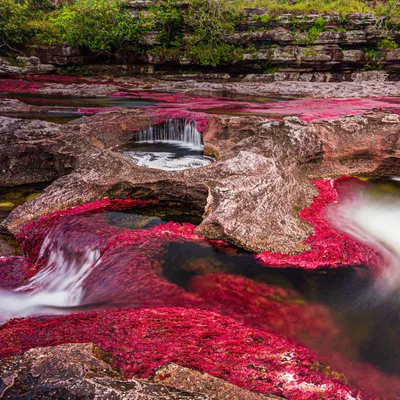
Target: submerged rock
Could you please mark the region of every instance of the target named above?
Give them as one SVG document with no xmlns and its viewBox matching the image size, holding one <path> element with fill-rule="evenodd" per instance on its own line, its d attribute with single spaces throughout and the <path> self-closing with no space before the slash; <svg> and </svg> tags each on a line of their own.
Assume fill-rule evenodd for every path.
<svg viewBox="0 0 400 400">
<path fill-rule="evenodd" d="M 271 393 L 288 398 L 305 399 L 319 399 L 322 395 L 327 399 L 355 398 L 364 399 L 369 398 L 358 391 L 352 389 L 332 375 L 319 368 L 315 356 L 304 348 L 292 344 L 266 332 L 246 327 L 230 319 L 211 312 L 184 308 L 147 309 L 120 311 L 109 311 L 105 313 L 78 314 L 65 317 L 11 321 L 2 327 L 0 334 L 0 357 L 3 358 L 34 347 L 36 342 L 43 346 L 52 346 L 69 342 L 72 336 L 76 342 L 92 342 L 108 353 L 113 365 L 122 371 L 125 376 L 136 376 L 142 378 L 151 378 L 155 368 L 170 362 L 205 372 L 244 388 L 262 393 Z"/>
</svg>

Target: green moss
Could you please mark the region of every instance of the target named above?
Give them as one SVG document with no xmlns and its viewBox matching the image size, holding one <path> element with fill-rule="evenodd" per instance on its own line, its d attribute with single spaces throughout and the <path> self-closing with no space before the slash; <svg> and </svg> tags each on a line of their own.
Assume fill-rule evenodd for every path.
<svg viewBox="0 0 400 400">
<path fill-rule="evenodd" d="M 242 1 L 241 4 L 243 8 L 250 7 L 256 7 L 265 8 L 270 11 L 276 13 L 283 13 L 287 12 L 296 13 L 321 12 L 319 13 L 340 13 L 344 15 L 355 12 L 365 12 L 374 11 L 369 6 L 366 1 L 356 0 L 298 0 L 290 2 L 286 0 L 255 0 L 249 4 L 247 1 Z"/>
</svg>

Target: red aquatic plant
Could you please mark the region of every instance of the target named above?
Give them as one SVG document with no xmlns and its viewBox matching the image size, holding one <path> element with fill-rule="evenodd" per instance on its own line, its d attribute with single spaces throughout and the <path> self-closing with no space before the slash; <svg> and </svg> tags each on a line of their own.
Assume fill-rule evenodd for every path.
<svg viewBox="0 0 400 400">
<path fill-rule="evenodd" d="M 346 365 L 357 371 L 358 365 L 348 362 L 347 351 L 351 346 L 326 309 L 320 305 L 299 303 L 295 292 L 224 273 L 202 274 L 190 280 L 188 291 L 165 280 L 162 274 L 161 257 L 169 243 L 187 241 L 205 245 L 204 239 L 195 234 L 193 225 L 169 222 L 148 228 L 128 229 L 111 224 L 107 212 L 144 207 L 153 201 L 122 199 L 114 200 L 106 199 L 56 212 L 24 225 L 18 236 L 26 256 L 25 260 L 21 258 L 0 259 L 0 274 L 5 280 L 7 289 L 22 285 L 22 277 L 26 280 L 48 266 L 51 252 L 62 250 L 64 255 L 78 256 L 86 249 L 97 249 L 99 256 L 83 286 L 82 304 L 105 304 L 109 307 L 124 306 L 130 309 L 117 311 L 90 312 L 60 317 L 39 317 L 28 319 L 11 320 L 0 328 L 0 357 L 10 356 L 38 346 L 49 346 L 70 342 L 93 342 L 109 352 L 116 366 L 126 375 L 151 376 L 155 368 L 167 362 L 173 362 L 210 373 L 243 387 L 265 393 L 269 392 L 295 399 L 319 399 L 368 398 L 357 390 L 349 388 L 340 374 L 333 373 L 318 362 L 316 356 L 304 347 L 279 337 L 277 333 L 298 342 L 317 341 L 321 346 L 328 341 L 331 348 L 340 349 L 338 357 L 326 350 L 322 360 L 332 360 L 347 372 Z M 300 215 L 315 226 L 315 234 L 307 240 L 313 248 L 311 257 L 307 252 L 299 265 L 308 269 L 313 257 L 322 256 L 323 263 L 340 259 L 340 253 L 335 246 L 344 246 L 342 265 L 352 265 L 364 248 L 333 229 L 325 220 L 323 211 L 327 205 L 339 199 L 349 191 L 348 179 L 315 181 L 321 195 Z M 390 381 L 372 369 L 367 371 L 374 386 L 368 391 L 374 393 L 378 383 Z M 355 383 L 362 381 L 359 374 L 353 371 L 352 378 Z M 394 378 L 390 383 L 394 393 L 399 384 Z M 347 254 L 346 249 L 351 243 L 353 253 Z M 329 258 L 325 253 L 330 250 L 334 253 Z M 217 241 L 216 245 L 224 247 L 223 243 Z"/>
<path fill-rule="evenodd" d="M 352 185 L 357 180 L 350 178 L 343 178 L 339 179 L 325 179 L 312 182 L 319 192 L 319 196 L 313 199 L 312 204 L 300 212 L 300 217 L 310 223 L 314 228 L 314 233 L 307 238 L 306 242 L 312 249 L 295 255 L 290 255 L 279 253 L 273 253 L 266 251 L 256 256 L 264 265 L 285 267 L 290 266 L 308 269 L 314 269 L 324 267 L 333 268 L 343 266 L 357 266 L 362 265 L 375 266 L 379 265 L 381 257 L 376 250 L 354 239 L 334 228 L 327 220 L 325 214 L 325 209 L 328 205 L 338 201 L 352 194 Z"/>
</svg>

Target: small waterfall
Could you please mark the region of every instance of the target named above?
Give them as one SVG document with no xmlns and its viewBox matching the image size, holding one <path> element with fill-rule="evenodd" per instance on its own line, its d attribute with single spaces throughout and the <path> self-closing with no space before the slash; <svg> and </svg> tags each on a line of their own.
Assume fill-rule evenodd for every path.
<svg viewBox="0 0 400 400">
<path fill-rule="evenodd" d="M 83 294 L 83 283 L 99 260 L 100 253 L 97 249 L 81 248 L 71 248 L 62 240 L 58 243 L 57 238 L 50 235 L 44 239 L 41 249 L 39 259 L 49 253 L 46 266 L 34 276 L 23 286 L 11 291 L 0 289 L 0 324 L 8 319 L 16 317 L 23 317 L 46 313 L 51 309 L 52 314 L 63 313 L 62 308 L 80 306 Z"/>
<path fill-rule="evenodd" d="M 400 200 L 398 196 L 390 192 L 386 193 L 378 188 L 375 192 L 368 189 L 368 187 L 363 189 L 358 188 L 356 196 L 341 202 L 333 206 L 328 209 L 327 216 L 333 225 L 345 233 L 379 250 L 385 259 L 385 265 L 380 266 L 379 274 L 376 284 L 376 288 L 382 297 L 389 295 L 400 290 Z M 399 181 L 400 177 L 393 177 L 391 181 Z"/>
<path fill-rule="evenodd" d="M 185 119 L 171 119 L 173 120 L 168 120 L 163 124 L 152 126 L 145 130 L 139 131 L 137 134 L 137 142 L 153 142 L 157 141 L 168 142 L 172 141 L 175 142 L 182 142 L 198 148 L 202 147 L 202 135 L 196 128 L 196 124 L 193 122 L 189 122 Z"/>
</svg>

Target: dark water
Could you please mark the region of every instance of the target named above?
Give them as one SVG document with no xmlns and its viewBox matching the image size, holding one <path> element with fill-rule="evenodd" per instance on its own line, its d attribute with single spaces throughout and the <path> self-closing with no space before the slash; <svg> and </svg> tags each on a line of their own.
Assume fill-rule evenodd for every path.
<svg viewBox="0 0 400 400">
<path fill-rule="evenodd" d="M 0 187 L 0 223 L 4 220 L 13 209 L 22 204 L 38 196 L 50 183 L 41 183 L 39 184 L 31 184 L 15 186 L 5 187 Z"/>
<path fill-rule="evenodd" d="M 157 101 L 141 99 L 137 99 L 130 97 L 109 97 L 87 98 L 65 96 L 53 95 L 44 95 L 33 93 L 16 93 L 0 92 L 0 98 L 15 99 L 19 100 L 29 105 L 46 107 L 46 111 L 38 112 L 19 112 L 15 113 L 11 112 L 3 113 L 3 115 L 14 118 L 30 119 L 31 120 L 35 119 L 42 120 L 59 124 L 64 124 L 81 117 L 85 115 L 91 115 L 91 112 L 78 112 L 78 109 L 85 108 L 96 108 L 119 107 L 140 107 L 155 106 Z"/>
<path fill-rule="evenodd" d="M 209 266 L 208 272 L 222 271 L 226 273 L 248 277 L 252 280 L 290 290 L 294 289 L 298 294 L 299 301 L 324 305 L 333 316 L 337 326 L 344 330 L 347 336 L 354 344 L 357 351 L 356 360 L 363 362 L 367 362 L 390 374 L 400 375 L 400 306 L 398 297 L 382 299 L 376 291 L 373 278 L 367 269 L 359 268 L 346 268 L 311 272 L 293 268 L 268 268 L 258 264 L 252 255 L 238 250 L 235 254 L 230 254 L 217 248 L 200 246 L 190 242 L 179 244 L 174 243 L 169 246 L 167 255 L 163 261 L 164 274 L 167 279 L 187 289 L 190 279 L 199 274 L 190 270 L 190 265 L 199 261 Z M 316 343 L 315 350 L 320 351 L 320 343 Z M 313 348 L 312 344 L 306 343 L 308 347 Z"/>
<path fill-rule="evenodd" d="M 158 225 L 159 224 L 164 224 L 170 221 L 181 223 L 190 223 L 194 225 L 199 225 L 202 220 L 202 214 L 203 210 L 181 202 L 159 202 L 159 203 L 150 207 L 140 208 L 136 208 L 120 212 L 108 212 L 106 213 L 109 224 L 115 226 L 131 229 L 143 229 Z"/>
<path fill-rule="evenodd" d="M 198 244 L 188 241 L 169 244 L 165 252 L 159 255 L 163 268 L 163 275 L 169 281 L 191 292 L 191 283 L 195 278 L 210 273 L 223 273 L 229 275 L 245 277 L 251 281 L 264 284 L 266 293 L 271 287 L 295 292 L 295 303 L 304 306 L 304 313 L 309 312 L 307 305 L 322 305 L 333 318 L 335 328 L 352 343 L 352 353 L 348 356 L 355 361 L 368 363 L 388 374 L 400 376 L 400 292 L 394 292 L 389 296 L 382 296 L 375 284 L 373 276 L 368 269 L 363 267 L 313 271 L 290 268 L 266 268 L 259 264 L 252 254 L 230 247 L 221 248 L 207 243 Z M 0 97 L 14 98 L 29 104 L 49 107 L 49 112 L 40 115 L 32 113 L 14 114 L 20 118 L 38 118 L 63 123 L 82 116 L 73 109 L 88 107 L 139 107 L 156 105 L 158 102 L 121 97 L 95 98 L 80 98 L 27 94 L 0 93 Z M 110 225 L 131 229 L 145 229 L 171 221 L 182 223 L 187 221 L 197 226 L 201 221 L 202 210 L 193 208 L 183 204 L 162 203 L 156 206 L 120 212 L 107 212 L 105 215 Z M 165 156 L 173 163 L 186 158 L 205 160 L 203 149 L 166 142 L 140 143 L 132 142 L 118 149 L 135 161 L 146 160 L 157 166 L 165 167 Z M 0 188 L 0 223 L 16 207 L 38 195 L 47 184 L 42 185 L 29 185 L 11 188 Z M 399 183 L 388 179 L 377 179 L 375 187 L 378 196 L 383 191 L 399 197 Z M 325 338 L 317 338 L 314 343 L 310 341 L 304 344 L 319 352 Z M 259 102 L 280 101 L 282 99 L 258 99 Z M 250 101 L 250 99 L 236 97 L 233 99 Z M 90 309 L 91 305 L 83 305 L 82 309 Z M 334 344 L 328 343 L 327 347 L 335 348 Z M 251 290 L 251 285 L 240 290 Z M 297 329 L 302 331 L 300 320 Z M 219 110 L 213 110 L 217 113 L 227 113 Z M 201 269 L 192 267 L 201 264 Z M 58 111 L 51 111 L 52 107 Z"/>
<path fill-rule="evenodd" d="M 139 99 L 132 97 L 115 96 L 103 97 L 78 97 L 31 93 L 22 93 L 0 92 L 0 98 L 16 99 L 30 105 L 51 107 L 88 108 L 122 107 L 134 107 L 153 106 L 158 104 L 158 102 L 154 100 Z"/>
<path fill-rule="evenodd" d="M 166 251 L 162 256 L 163 274 L 166 279 L 190 292 L 190 283 L 197 276 L 221 272 L 225 274 L 245 277 L 255 282 L 265 284 L 265 293 L 271 288 L 279 288 L 295 293 L 294 303 L 304 306 L 304 313 L 310 313 L 309 305 L 321 305 L 332 316 L 334 323 L 332 330 L 338 329 L 352 344 L 352 352 L 351 357 L 353 361 L 368 363 L 389 374 L 400 375 L 400 298 L 398 294 L 382 297 L 371 273 L 367 268 L 359 267 L 306 271 L 294 268 L 268 268 L 261 265 L 252 254 L 231 246 L 221 247 L 203 243 L 201 245 L 190 241 L 184 241 L 180 243 L 170 243 Z M 201 221 L 201 211 L 165 203 L 154 207 L 121 212 L 107 212 L 109 224 L 130 229 L 148 228 L 167 221 L 186 222 L 197 224 Z M 303 344 L 319 353 L 324 345 L 324 338 L 316 338 L 315 343 L 308 341 Z M 302 327 L 300 320 L 295 330 L 309 329 L 313 326 Z M 335 343 L 326 346 L 335 352 Z"/>
<path fill-rule="evenodd" d="M 0 223 L 4 221 L 4 220 L 14 208 L 38 196 L 49 183 L 44 183 L 42 184 L 37 184 L 23 185 L 11 187 L 0 187 Z M 19 244 L 15 238 L 7 232 L 0 229 L 0 255 L 5 254 L 16 255 L 22 253 Z"/>
</svg>

